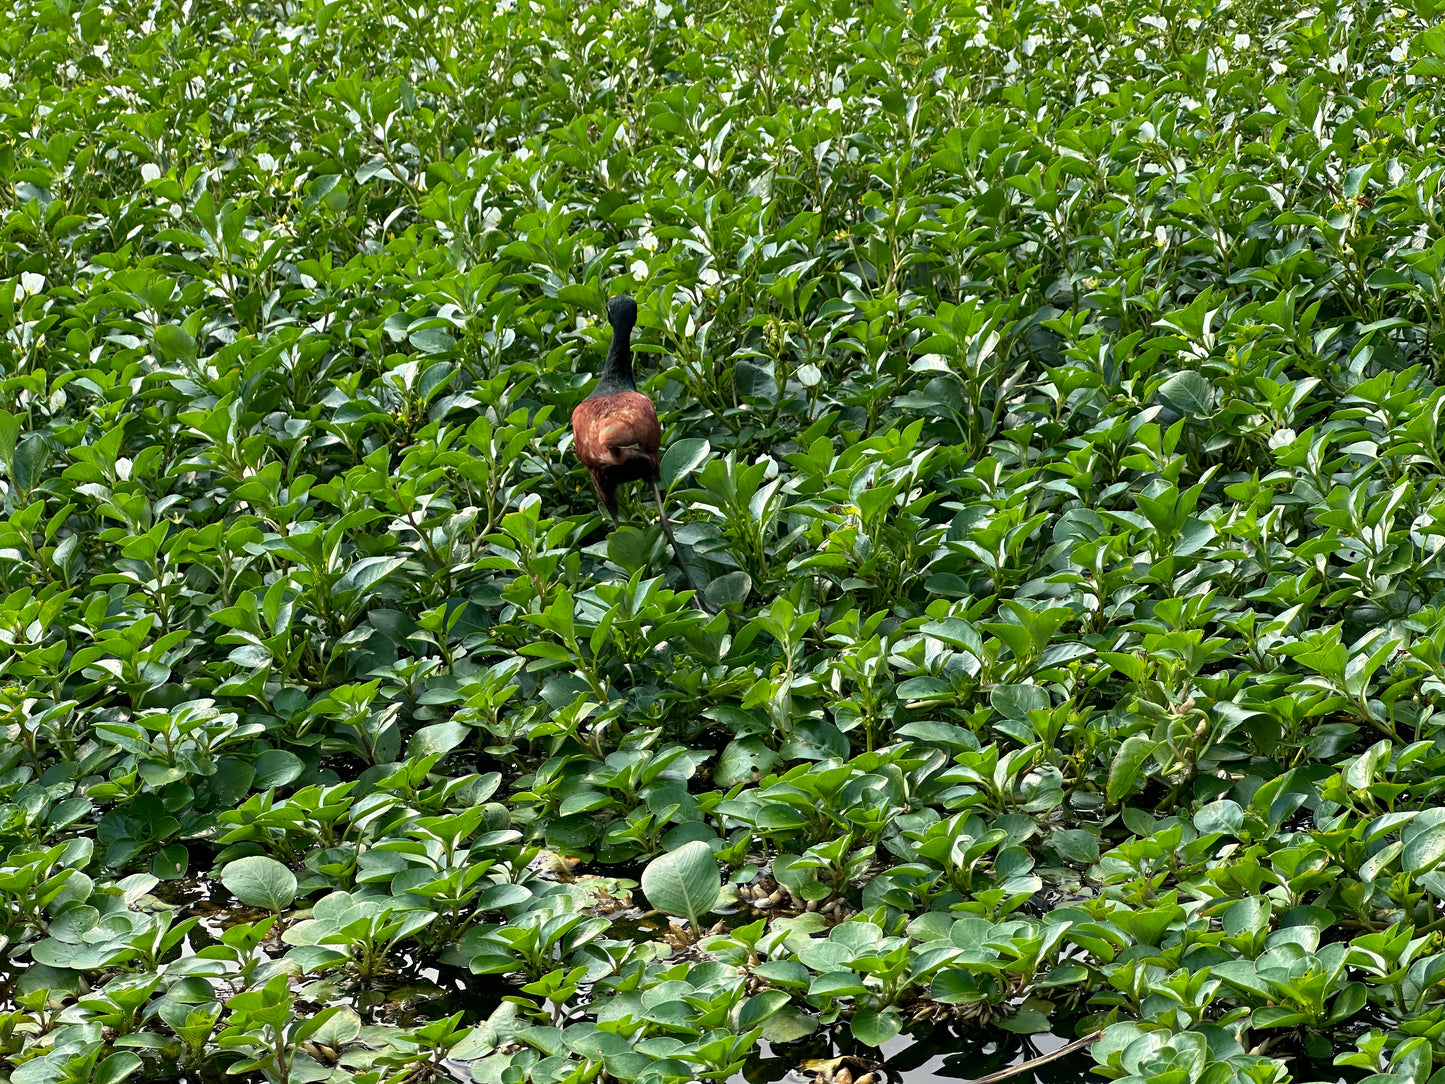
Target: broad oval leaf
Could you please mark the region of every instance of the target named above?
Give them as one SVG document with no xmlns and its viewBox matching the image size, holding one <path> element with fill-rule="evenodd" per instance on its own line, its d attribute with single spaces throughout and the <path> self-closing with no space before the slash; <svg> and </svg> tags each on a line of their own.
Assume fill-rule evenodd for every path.
<svg viewBox="0 0 1445 1084">
<path fill-rule="evenodd" d="M 717 862 L 709 845 L 701 841 L 693 841 L 655 859 L 644 869 L 641 880 L 642 888 L 652 906 L 668 914 L 688 918 L 695 926 L 699 918 L 717 905 L 721 896 L 721 884 Z"/>
<path fill-rule="evenodd" d="M 705 591 L 707 599 L 719 608 L 745 603 L 751 593 L 752 583 L 750 576 L 745 571 L 734 571 L 718 577 L 710 582 Z"/>
<path fill-rule="evenodd" d="M 893 1009 L 885 1009 L 881 1012 L 876 1012 L 872 1009 L 859 1009 L 853 1016 L 853 1038 L 867 1046 L 881 1046 L 903 1030 L 903 1018 Z"/>
<path fill-rule="evenodd" d="M 1445 824 L 1435 824 L 1415 834 L 1405 841 L 1401 856 L 1401 869 L 1408 873 L 1418 873 L 1433 869 L 1445 854 Z"/>
<path fill-rule="evenodd" d="M 334 590 L 337 595 L 369 588 L 402 566 L 407 559 L 403 557 L 369 557 L 358 561 L 348 569 L 336 583 Z"/>
<path fill-rule="evenodd" d="M 1197 372 L 1184 371 L 1175 374 L 1161 385 L 1158 394 L 1167 405 L 1185 415 L 1198 419 L 1206 418 L 1213 410 L 1215 390 L 1209 380 Z"/>
<path fill-rule="evenodd" d="M 451 351 L 455 346 L 455 339 L 446 331 L 439 328 L 430 328 L 414 331 L 407 337 L 410 344 L 423 354 L 441 354 Z"/>
<path fill-rule="evenodd" d="M 660 471 L 662 483 L 665 487 L 670 487 L 704 463 L 711 450 L 710 442 L 705 438 L 686 438 L 675 442 L 667 448 L 662 457 Z"/>
<path fill-rule="evenodd" d="M 296 897 L 298 883 L 294 874 L 280 862 L 265 856 L 249 856 L 229 862 L 223 869 L 220 876 L 221 883 L 239 900 L 247 905 L 279 912 L 289 906 Z"/>
</svg>

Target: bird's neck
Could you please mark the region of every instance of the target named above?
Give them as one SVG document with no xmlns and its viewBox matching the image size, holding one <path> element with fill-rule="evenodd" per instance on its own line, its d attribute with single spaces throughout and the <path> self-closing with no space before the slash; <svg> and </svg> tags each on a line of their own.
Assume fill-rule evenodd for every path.
<svg viewBox="0 0 1445 1084">
<path fill-rule="evenodd" d="M 630 329 L 614 329 L 614 334 L 595 394 L 606 395 L 624 391 L 635 391 L 636 387 L 632 366 L 630 343 Z"/>
</svg>

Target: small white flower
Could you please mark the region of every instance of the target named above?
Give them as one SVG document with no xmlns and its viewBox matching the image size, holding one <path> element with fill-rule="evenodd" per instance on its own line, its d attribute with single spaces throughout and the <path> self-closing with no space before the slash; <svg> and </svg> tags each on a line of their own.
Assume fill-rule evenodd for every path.
<svg viewBox="0 0 1445 1084">
<path fill-rule="evenodd" d="M 1242 50 L 1250 48 L 1252 41 L 1251 36 L 1246 33 L 1237 33 L 1234 37 L 1234 45 L 1236 49 Z"/>
<path fill-rule="evenodd" d="M 512 80 L 513 87 L 523 87 L 526 83 L 525 75 L 521 71 L 514 73 Z"/>
<path fill-rule="evenodd" d="M 44 291 L 46 283 L 45 277 L 41 274 L 30 272 L 23 272 L 20 276 L 15 292 L 15 301 L 19 303 L 29 296 L 38 295 Z"/>
<path fill-rule="evenodd" d="M 146 163 L 141 166 L 141 175 L 143 180 L 147 182 L 158 180 L 162 176 L 162 172 L 159 166 L 153 163 Z"/>
<path fill-rule="evenodd" d="M 637 259 L 630 265 L 629 270 L 632 276 L 636 279 L 641 280 L 647 278 L 649 271 L 649 266 L 645 260 Z"/>
<path fill-rule="evenodd" d="M 1110 89 L 1109 83 L 1105 80 L 1101 79 L 1095 79 L 1091 86 L 1092 92 L 1096 95 L 1102 95 L 1108 93 Z"/>
<path fill-rule="evenodd" d="M 266 173 L 276 173 L 278 166 L 276 159 L 268 153 L 264 153 L 257 154 L 257 165 L 259 169 Z"/>
<path fill-rule="evenodd" d="M 1409 52 L 1408 46 L 1404 44 L 1398 44 L 1391 50 L 1389 55 L 1391 60 L 1397 64 L 1405 60 Z"/>
<path fill-rule="evenodd" d="M 720 274 L 714 269 L 710 267 L 700 272 L 699 277 L 700 282 L 706 287 L 716 286 L 720 281 Z"/>
</svg>

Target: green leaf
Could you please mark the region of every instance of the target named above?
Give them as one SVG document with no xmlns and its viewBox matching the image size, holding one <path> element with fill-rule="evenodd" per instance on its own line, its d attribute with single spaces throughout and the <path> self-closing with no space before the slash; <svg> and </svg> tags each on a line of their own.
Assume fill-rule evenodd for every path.
<svg viewBox="0 0 1445 1084">
<path fill-rule="evenodd" d="M 455 347 L 455 339 L 445 330 L 438 328 L 420 329 L 409 334 L 408 340 L 413 347 L 423 354 L 441 354 L 451 352 Z"/>
<path fill-rule="evenodd" d="M 1227 934 L 1260 933 L 1264 931 L 1270 919 L 1271 911 L 1269 901 L 1262 897 L 1252 896 L 1237 901 L 1225 909 L 1222 918 L 1223 929 Z"/>
<path fill-rule="evenodd" d="M 444 722 L 421 728 L 414 734 L 407 747 L 406 757 L 410 760 L 420 760 L 434 754 L 449 752 L 466 741 L 472 732 L 470 728 L 459 722 Z"/>
<path fill-rule="evenodd" d="M 1058 829 L 1050 834 L 1049 841 L 1062 857 L 1074 862 L 1087 865 L 1098 861 L 1100 850 L 1098 834 L 1084 829 Z"/>
<path fill-rule="evenodd" d="M 715 578 L 708 585 L 705 592 L 707 598 L 717 609 L 744 604 L 751 594 L 752 582 L 749 575 L 742 571 L 735 571 Z"/>
<path fill-rule="evenodd" d="M 116 943 L 88 944 L 69 944 L 52 937 L 35 943 L 31 949 L 31 958 L 38 964 L 78 971 L 92 971 L 111 965 L 135 954 L 135 950 Z"/>
<path fill-rule="evenodd" d="M 818 1018 L 795 1005 L 788 1004 L 771 1016 L 763 1026 L 763 1038 L 770 1043 L 787 1043 L 796 1042 L 814 1033 L 818 1026 Z"/>
<path fill-rule="evenodd" d="M 687 917 L 695 928 L 701 916 L 716 906 L 721 897 L 721 886 L 716 859 L 707 842 L 693 841 L 655 859 L 644 869 L 641 880 L 642 889 L 652 906 L 668 914 Z"/>
<path fill-rule="evenodd" d="M 853 1038 L 868 1046 L 880 1047 L 898 1035 L 902 1029 L 902 1018 L 896 1010 L 889 1009 L 879 1012 L 865 1008 L 857 1011 L 849 1024 Z"/>
<path fill-rule="evenodd" d="M 685 438 L 672 443 L 663 454 L 660 467 L 661 480 L 664 488 L 669 488 L 702 465 L 710 454 L 711 446 L 706 438 Z"/>
<path fill-rule="evenodd" d="M 94 1084 L 118 1084 L 141 1070 L 144 1066 L 143 1060 L 137 1055 L 129 1051 L 118 1051 L 105 1059 L 97 1066 L 91 1079 Z"/>
<path fill-rule="evenodd" d="M 1028 684 L 1003 684 L 995 687 L 990 694 L 990 705 L 1006 719 L 1015 720 L 1027 719 L 1029 711 L 1048 709 L 1051 703 L 1048 693 L 1040 686 Z"/>
<path fill-rule="evenodd" d="M 1125 739 L 1115 757 L 1111 766 L 1107 786 L 1107 797 L 1110 803 L 1117 804 L 1122 802 L 1140 789 L 1143 782 L 1143 767 L 1159 744 L 1148 736 L 1135 734 Z"/>
<path fill-rule="evenodd" d="M 778 760 L 778 755 L 757 736 L 733 739 L 723 750 L 714 773 L 715 783 L 724 788 L 730 788 L 740 783 L 753 782 L 761 775 L 769 771 Z"/>
<path fill-rule="evenodd" d="M 630 575 L 648 568 L 651 552 L 646 535 L 635 527 L 628 525 L 622 525 L 613 530 L 607 540 L 607 558 Z"/>
<path fill-rule="evenodd" d="M 31 433 L 21 440 L 15 449 L 13 459 L 13 480 L 22 493 L 28 494 L 34 491 L 40 484 L 51 459 L 50 449 L 45 439 L 39 433 Z"/>
<path fill-rule="evenodd" d="M 1410 873 L 1419 873 L 1435 868 L 1445 854 L 1445 823 L 1436 823 L 1406 838 L 1401 856 L 1401 870 Z"/>
<path fill-rule="evenodd" d="M 348 1043 L 355 1041 L 361 1032 L 362 1022 L 358 1014 L 349 1006 L 341 1006 L 310 1033 L 309 1038 L 313 1041 L 338 1050 Z"/>
<path fill-rule="evenodd" d="M 1011 1016 L 1005 1016 L 997 1021 L 997 1026 L 1006 1031 L 1018 1034 L 1039 1034 L 1049 1032 L 1051 1027 L 1048 1017 L 1034 1009 L 1023 1009 Z"/>
<path fill-rule="evenodd" d="M 305 765 L 301 758 L 291 751 L 283 749 L 273 749 L 264 751 L 256 757 L 254 764 L 256 774 L 253 782 L 255 787 L 260 790 L 283 786 L 292 782 L 300 776 L 305 769 Z"/>
<path fill-rule="evenodd" d="M 1194 824 L 1199 833 L 1206 834 L 1217 832 L 1229 835 L 1237 834 L 1244 823 L 1244 811 L 1238 803 L 1228 799 L 1220 799 L 1199 809 L 1194 818 Z"/>
<path fill-rule="evenodd" d="M 161 356 L 162 360 L 169 363 L 182 362 L 189 363 L 197 360 L 197 343 L 193 336 L 182 327 L 174 324 L 163 324 L 157 326 L 152 333 L 157 353 Z"/>
<path fill-rule="evenodd" d="M 353 564 L 335 585 L 335 593 L 340 595 L 355 591 L 364 591 L 390 575 L 407 562 L 405 557 L 378 557 L 364 558 Z"/>
<path fill-rule="evenodd" d="M 765 990 L 748 998 L 740 1007 L 737 1014 L 737 1027 L 744 1032 L 763 1024 L 790 1003 L 790 997 L 786 991 L 778 990 Z"/>
<path fill-rule="evenodd" d="M 14 454 L 21 430 L 21 417 L 0 407 L 0 466 L 4 466 L 8 474 L 13 468 Z"/>
<path fill-rule="evenodd" d="M 1167 405 L 1188 417 L 1201 420 L 1208 417 L 1213 409 L 1215 390 L 1209 380 L 1197 372 L 1182 371 L 1169 378 L 1159 389 L 1159 396 Z"/>
<path fill-rule="evenodd" d="M 931 983 L 929 996 L 931 1000 L 944 1004 L 958 1004 L 986 1000 L 986 996 L 969 972 L 960 968 L 940 971 L 934 977 Z"/>
<path fill-rule="evenodd" d="M 163 848 L 152 861 L 151 870 L 153 875 L 163 880 L 171 880 L 185 876 L 188 868 L 189 853 L 186 847 L 180 844 L 173 844 Z"/>
<path fill-rule="evenodd" d="M 296 897 L 298 885 L 295 875 L 277 860 L 263 856 L 249 856 L 232 861 L 223 868 L 220 875 L 221 882 L 238 900 L 247 905 L 279 912 L 288 907 Z"/>
</svg>

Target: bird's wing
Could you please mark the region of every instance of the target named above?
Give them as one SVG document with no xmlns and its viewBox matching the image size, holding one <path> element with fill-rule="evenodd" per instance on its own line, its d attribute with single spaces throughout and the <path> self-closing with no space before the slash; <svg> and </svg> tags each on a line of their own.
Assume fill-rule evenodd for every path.
<svg viewBox="0 0 1445 1084">
<path fill-rule="evenodd" d="M 586 464 L 617 463 L 640 453 L 649 458 L 655 457 L 660 447 L 660 427 L 652 401 L 639 393 L 626 392 L 585 401 L 573 412 L 573 425 L 578 453 Z"/>
</svg>

